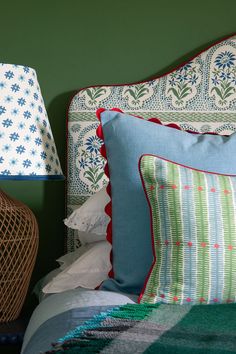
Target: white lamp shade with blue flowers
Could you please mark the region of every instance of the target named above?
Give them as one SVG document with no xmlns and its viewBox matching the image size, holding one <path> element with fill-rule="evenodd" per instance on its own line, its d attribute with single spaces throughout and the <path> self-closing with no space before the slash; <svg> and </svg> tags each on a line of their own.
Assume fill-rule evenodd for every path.
<svg viewBox="0 0 236 354">
<path fill-rule="evenodd" d="M 0 64 L 0 180 L 21 179 L 64 179 L 58 158 L 56 148 L 47 114 L 35 70 L 26 66 L 10 64 Z"/>
<path fill-rule="evenodd" d="M 31 180 L 64 179 L 61 169 L 55 145 L 35 70 L 26 66 L 9 64 L 0 64 L 0 180 Z M 11 321 L 17 318 L 23 305 L 27 292 L 37 253 L 39 235 L 37 222 L 33 213 L 25 204 L 9 196 L 0 189 L 0 281 L 1 285 L 0 300 L 0 323 Z"/>
</svg>

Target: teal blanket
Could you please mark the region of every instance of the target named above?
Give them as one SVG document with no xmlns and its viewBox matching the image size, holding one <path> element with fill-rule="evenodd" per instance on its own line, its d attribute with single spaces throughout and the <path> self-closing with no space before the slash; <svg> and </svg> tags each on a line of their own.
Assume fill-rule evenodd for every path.
<svg viewBox="0 0 236 354">
<path fill-rule="evenodd" d="M 64 337 L 59 339 L 58 342 L 53 344 L 52 350 L 45 352 L 48 354 L 107 353 L 125 353 L 186 354 L 217 354 L 236 353 L 236 304 L 218 305 L 202 305 L 198 306 L 184 305 L 164 305 L 126 304 L 101 313 L 85 323 L 71 331 Z"/>
</svg>

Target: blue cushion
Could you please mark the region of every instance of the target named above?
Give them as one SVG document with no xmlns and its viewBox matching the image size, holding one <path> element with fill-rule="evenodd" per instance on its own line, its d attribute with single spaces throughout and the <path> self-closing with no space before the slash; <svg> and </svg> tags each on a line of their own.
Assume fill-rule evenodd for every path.
<svg viewBox="0 0 236 354">
<path fill-rule="evenodd" d="M 191 167 L 208 171 L 226 174 L 236 174 L 236 133 L 228 137 L 213 135 L 192 134 L 134 117 L 126 114 L 113 111 L 104 111 L 100 115 L 108 163 L 110 178 L 112 201 L 112 260 L 114 277 L 104 281 L 101 287 L 103 289 L 139 294 L 144 284 L 145 279 L 152 263 L 153 256 L 151 242 L 151 231 L 149 210 L 139 174 L 138 164 L 140 156 L 144 154 L 154 154 L 166 159 Z"/>
</svg>

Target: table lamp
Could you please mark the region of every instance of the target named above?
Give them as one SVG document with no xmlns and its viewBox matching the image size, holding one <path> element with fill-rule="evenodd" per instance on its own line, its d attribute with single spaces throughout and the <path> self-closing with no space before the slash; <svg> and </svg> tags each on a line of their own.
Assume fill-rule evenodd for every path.
<svg viewBox="0 0 236 354">
<path fill-rule="evenodd" d="M 57 154 L 56 148 L 37 78 L 35 70 L 27 66 L 8 64 L 0 64 L 0 180 L 45 180 L 64 179 Z M 20 312 L 24 302 L 35 262 L 38 246 L 38 228 L 35 216 L 27 206 L 4 193 L 0 187 L 0 322 L 6 322 L 16 319 Z"/>
</svg>

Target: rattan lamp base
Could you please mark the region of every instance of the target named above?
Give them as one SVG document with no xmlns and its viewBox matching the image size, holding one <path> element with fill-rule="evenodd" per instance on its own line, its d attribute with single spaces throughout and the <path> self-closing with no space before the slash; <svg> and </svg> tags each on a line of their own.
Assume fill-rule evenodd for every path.
<svg viewBox="0 0 236 354">
<path fill-rule="evenodd" d="M 22 203 L 10 197 L 0 189 L 0 322 L 7 322 L 16 319 L 20 312 L 24 302 L 35 262 L 38 246 L 38 228 L 36 218 L 30 209 Z"/>
</svg>

